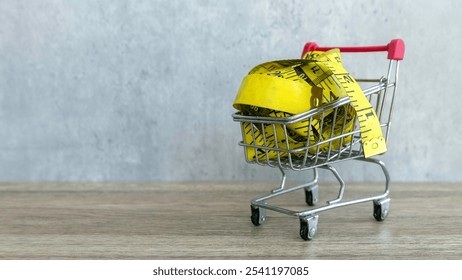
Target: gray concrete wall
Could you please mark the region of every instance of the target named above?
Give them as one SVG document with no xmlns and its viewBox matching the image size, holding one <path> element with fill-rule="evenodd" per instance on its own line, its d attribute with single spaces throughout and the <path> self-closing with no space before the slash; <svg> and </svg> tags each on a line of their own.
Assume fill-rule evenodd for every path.
<svg viewBox="0 0 462 280">
<path fill-rule="evenodd" d="M 58 180 L 63 181 L 160 181 L 273 179 L 279 177 L 278 170 L 245 165 L 242 150 L 237 145 L 240 135 L 239 125 L 231 120 L 233 99 L 243 77 L 254 65 L 271 60 L 298 57 L 304 43 L 309 40 L 328 45 L 373 45 L 386 43 L 397 36 L 403 38 L 407 46 L 406 56 L 401 68 L 401 84 L 388 154 L 383 157 L 395 181 L 462 181 L 461 161 L 460 78 L 462 67 L 461 42 L 462 34 L 460 21 L 462 2 L 457 0 L 433 1 L 398 0 L 394 1 L 357 0 L 353 1 L 203 1 L 196 0 L 136 1 L 108 0 L 92 1 L 24 0 L 0 0 L 0 181 Z M 381 179 L 362 164 L 340 164 L 347 178 L 362 180 Z M 383 62 L 368 62 L 365 71 L 383 70 Z"/>
</svg>

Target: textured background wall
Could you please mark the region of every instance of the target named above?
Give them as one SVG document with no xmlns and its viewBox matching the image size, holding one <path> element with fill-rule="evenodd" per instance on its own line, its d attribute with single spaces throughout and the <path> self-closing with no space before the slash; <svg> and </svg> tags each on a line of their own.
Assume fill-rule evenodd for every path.
<svg viewBox="0 0 462 280">
<path fill-rule="evenodd" d="M 244 164 L 242 149 L 236 145 L 240 136 L 239 125 L 231 120 L 233 100 L 242 79 L 251 67 L 264 61 L 298 57 L 304 42 L 309 41 L 330 45 L 373 45 L 386 43 L 397 36 L 403 38 L 407 46 L 406 57 L 401 69 L 401 82 L 389 152 L 384 158 L 395 181 L 462 181 L 460 136 L 462 131 L 459 117 L 462 31 L 460 21 L 461 1 L 413 1 L 407 0 L 385 1 L 358 0 L 352 1 L 176 1 L 133 1 L 111 0 L 90 1 L 26 0 L 0 1 L 0 180 L 121 181 L 243 180 L 278 178 L 277 170 Z M 363 165 L 341 164 L 346 174 L 354 174 L 357 180 L 376 180 L 376 175 Z M 371 72 L 383 69 L 384 64 L 371 61 L 364 69 Z"/>
</svg>

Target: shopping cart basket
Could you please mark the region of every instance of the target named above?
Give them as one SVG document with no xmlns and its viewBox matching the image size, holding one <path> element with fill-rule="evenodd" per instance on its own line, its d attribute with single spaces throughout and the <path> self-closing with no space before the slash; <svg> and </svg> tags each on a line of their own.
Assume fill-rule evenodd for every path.
<svg viewBox="0 0 462 280">
<path fill-rule="evenodd" d="M 254 225 L 259 226 L 266 220 L 266 209 L 297 217 L 300 221 L 300 235 L 303 240 L 312 240 L 317 232 L 319 213 L 331 209 L 372 201 L 373 205 L 373 216 L 378 221 L 383 221 L 388 215 L 390 207 L 390 176 L 384 163 L 376 158 L 365 156 L 364 141 L 358 114 L 354 115 L 353 126 L 347 116 L 354 106 L 350 96 L 345 96 L 331 102 L 325 103 L 298 114 L 272 116 L 250 115 L 240 111 L 233 114 L 233 120 L 241 124 L 242 138 L 239 145 L 244 147 L 244 156 L 248 163 L 272 167 L 279 169 L 282 175 L 279 187 L 274 189 L 268 194 L 251 201 L 251 220 Z M 378 118 L 385 142 L 387 142 L 390 130 L 394 100 L 398 84 L 399 61 L 404 58 L 404 42 L 400 39 L 394 39 L 389 44 L 381 46 L 351 47 L 336 47 L 341 53 L 348 52 L 387 52 L 389 61 L 387 72 L 381 77 L 374 79 L 355 78 L 357 82 L 361 85 L 362 91 Z M 350 200 L 344 200 L 345 182 L 332 164 L 352 159 L 378 165 L 384 174 L 385 188 L 383 192 L 376 195 Z M 337 197 L 320 206 L 315 206 L 318 202 L 318 168 L 330 170 L 341 185 Z M 297 190 L 304 190 L 306 203 L 310 206 L 307 211 L 295 211 L 275 205 L 269 204 L 270 199 L 292 192 Z M 312 170 L 314 175 L 312 181 L 294 187 L 286 188 L 286 170 L 302 171 Z M 315 123 L 320 124 L 320 131 L 308 130 L 305 143 L 296 146 L 288 144 L 294 136 L 291 129 L 294 125 L 304 123 L 309 128 Z M 315 43 L 306 43 L 302 55 L 312 51 L 329 51 L 334 47 L 320 47 Z M 280 140 L 269 139 L 269 135 Z M 327 133 L 327 137 L 318 137 Z"/>
</svg>

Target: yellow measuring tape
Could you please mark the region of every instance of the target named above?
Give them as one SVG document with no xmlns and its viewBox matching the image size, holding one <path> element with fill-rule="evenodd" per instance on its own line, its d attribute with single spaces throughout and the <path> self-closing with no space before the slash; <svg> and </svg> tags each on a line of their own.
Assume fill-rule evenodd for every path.
<svg viewBox="0 0 462 280">
<path fill-rule="evenodd" d="M 304 112 L 326 103 L 332 102 L 345 96 L 349 96 L 351 105 L 340 107 L 335 120 L 330 116 L 334 110 L 324 112 L 322 120 L 315 117 L 309 124 L 307 120 L 287 125 L 287 129 L 278 124 L 268 125 L 254 125 L 250 123 L 244 123 L 244 140 L 246 144 L 276 148 L 264 150 L 251 148 L 245 149 L 249 160 L 271 158 L 284 155 L 277 148 L 291 150 L 307 146 L 307 142 L 313 144 L 353 130 L 355 115 L 358 118 L 365 158 L 386 152 L 386 145 L 377 115 L 355 80 L 343 67 L 339 49 L 333 49 L 326 52 L 308 52 L 303 59 L 283 60 L 264 63 L 254 67 L 244 79 L 234 102 L 233 106 L 245 114 L 255 116 L 286 117 Z M 323 150 L 330 146 L 335 149 L 350 142 L 351 135 L 310 149 L 310 154 L 319 149 Z M 285 132 L 289 136 L 286 141 Z"/>
</svg>

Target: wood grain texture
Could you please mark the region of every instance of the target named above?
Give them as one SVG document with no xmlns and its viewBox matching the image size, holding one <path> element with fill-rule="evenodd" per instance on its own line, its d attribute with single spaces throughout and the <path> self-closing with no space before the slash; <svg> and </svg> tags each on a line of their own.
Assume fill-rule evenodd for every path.
<svg viewBox="0 0 462 280">
<path fill-rule="evenodd" d="M 390 216 L 383 222 L 376 222 L 372 216 L 372 203 L 358 204 L 321 213 L 319 218 L 318 233 L 314 240 L 306 242 L 299 237 L 299 219 L 268 211 L 267 222 L 256 228 L 250 221 L 249 199 L 265 194 L 274 187 L 276 183 L 254 182 L 212 183 L 201 183 L 161 184 L 153 183 L 140 184 L 100 183 L 0 183 L 0 259 L 7 259 L 462 259 L 462 184 L 392 184 Z M 297 209 L 306 208 L 302 190 L 274 200 L 281 205 Z M 383 190 L 381 184 L 347 184 L 347 195 L 363 195 Z M 320 201 L 326 201 L 337 193 L 337 185 L 320 185 Z"/>
</svg>

